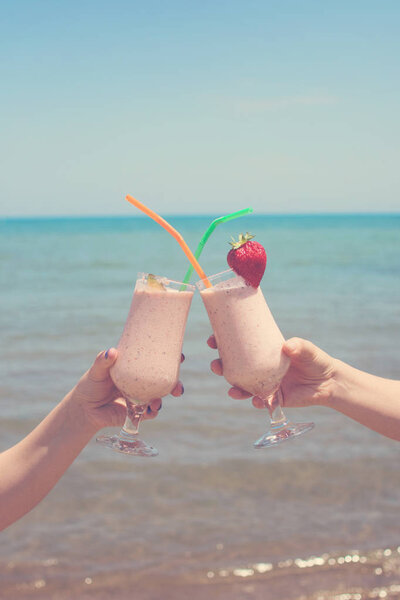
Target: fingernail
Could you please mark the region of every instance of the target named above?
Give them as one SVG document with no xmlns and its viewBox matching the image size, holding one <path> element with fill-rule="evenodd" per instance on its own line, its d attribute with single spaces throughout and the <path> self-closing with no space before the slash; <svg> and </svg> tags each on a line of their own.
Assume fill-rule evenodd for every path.
<svg viewBox="0 0 400 600">
<path fill-rule="evenodd" d="M 152 410 L 150 404 L 147 408 L 147 413 L 150 414 L 151 414 Z"/>
<path fill-rule="evenodd" d="M 181 383 L 181 391 L 182 389 L 181 394 L 185 393 L 184 392 L 184 387 Z"/>
<path fill-rule="evenodd" d="M 108 359 L 108 354 L 110 349 L 107 349 L 104 356 L 105 356 L 106 359 Z"/>
</svg>

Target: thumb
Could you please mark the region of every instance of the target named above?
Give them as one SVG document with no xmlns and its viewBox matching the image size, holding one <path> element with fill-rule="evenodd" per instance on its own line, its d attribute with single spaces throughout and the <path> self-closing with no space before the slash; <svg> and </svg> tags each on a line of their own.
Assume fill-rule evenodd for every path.
<svg viewBox="0 0 400 600">
<path fill-rule="evenodd" d="M 318 353 L 322 351 L 311 342 L 307 340 L 295 337 L 284 342 L 282 349 L 293 361 L 300 362 L 314 362 L 318 357 Z"/>
<path fill-rule="evenodd" d="M 295 337 L 285 341 L 282 348 L 283 352 L 290 358 L 292 363 L 305 366 L 310 365 L 318 365 L 328 369 L 332 361 L 331 357 L 321 349 L 308 340 Z"/>
<path fill-rule="evenodd" d="M 88 375 L 91 380 L 95 382 L 98 381 L 102 381 L 108 378 L 109 374 L 109 369 L 114 363 L 117 357 L 117 351 L 115 348 L 111 348 L 106 351 L 103 351 L 98 354 L 94 362 L 88 372 Z"/>
</svg>

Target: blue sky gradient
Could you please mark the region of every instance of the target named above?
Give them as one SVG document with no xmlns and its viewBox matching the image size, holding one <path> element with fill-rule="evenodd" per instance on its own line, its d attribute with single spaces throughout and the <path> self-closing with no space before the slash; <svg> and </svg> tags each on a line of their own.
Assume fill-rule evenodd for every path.
<svg viewBox="0 0 400 600">
<path fill-rule="evenodd" d="M 400 132 L 399 109 L 400 3 L 396 1 L 268 1 L 130 2 L 18 0 L 0 4 L 0 130 L 0 216 L 53 215 L 132 214 L 132 208 L 123 198 L 128 192 L 162 213 L 222 213 L 252 205 L 257 212 L 400 212 Z"/>
</svg>

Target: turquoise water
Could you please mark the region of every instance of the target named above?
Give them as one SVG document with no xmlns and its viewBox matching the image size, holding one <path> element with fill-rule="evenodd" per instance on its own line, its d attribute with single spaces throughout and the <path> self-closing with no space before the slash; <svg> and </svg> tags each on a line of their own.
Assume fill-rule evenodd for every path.
<svg viewBox="0 0 400 600">
<path fill-rule="evenodd" d="M 187 358 L 181 372 L 186 391 L 182 399 L 166 399 L 158 419 L 143 425 L 143 436 L 158 447 L 161 455 L 151 462 L 112 454 L 91 442 L 61 481 L 38 508 L 3 533 L 0 564 L 20 565 L 19 577 L 28 577 L 50 558 L 67 567 L 69 576 L 78 578 L 119 568 L 138 571 L 156 563 L 189 572 L 195 562 L 207 571 L 214 563 L 216 547 L 224 549 L 217 561 L 225 566 L 250 556 L 267 560 L 360 547 L 367 550 L 399 543 L 398 514 L 400 495 L 398 463 L 400 446 L 328 410 L 317 408 L 289 411 L 294 420 L 315 420 L 314 432 L 275 449 L 255 453 L 250 444 L 266 429 L 266 415 L 244 402 L 235 402 L 226 396 L 228 385 L 208 370 L 214 354 L 205 344 L 210 328 L 200 298 L 194 298 L 183 347 Z M 137 271 L 146 271 L 182 280 L 188 264 L 176 241 L 147 218 L 123 218 L 0 220 L 0 264 L 2 356 L 0 386 L 0 450 L 5 449 L 26 434 L 76 382 L 98 351 L 116 344 L 128 311 Z M 229 236 L 250 230 L 266 248 L 269 263 L 261 286 L 284 336 L 302 336 L 314 341 L 328 352 L 360 368 L 384 377 L 400 378 L 400 215 L 263 216 L 253 215 L 219 226 L 204 250 L 200 263 L 208 275 L 225 270 Z M 193 249 L 213 217 L 175 216 L 169 218 Z M 53 577 L 66 577 L 62 567 Z"/>
</svg>

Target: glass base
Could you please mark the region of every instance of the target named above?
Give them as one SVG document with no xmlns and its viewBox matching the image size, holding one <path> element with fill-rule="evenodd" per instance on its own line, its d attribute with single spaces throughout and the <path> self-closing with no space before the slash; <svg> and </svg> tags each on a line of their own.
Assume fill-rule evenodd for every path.
<svg viewBox="0 0 400 600">
<path fill-rule="evenodd" d="M 254 448 L 259 449 L 273 446 L 303 434 L 314 428 L 314 423 L 310 422 L 311 423 L 287 423 L 281 427 L 273 428 L 261 437 L 253 444 Z"/>
<path fill-rule="evenodd" d="M 138 438 L 124 439 L 116 435 L 109 436 L 105 435 L 102 435 L 96 438 L 97 443 L 102 445 L 117 452 L 129 455 L 136 456 L 150 457 L 157 456 L 159 453 L 155 447 L 150 446 Z"/>
</svg>

